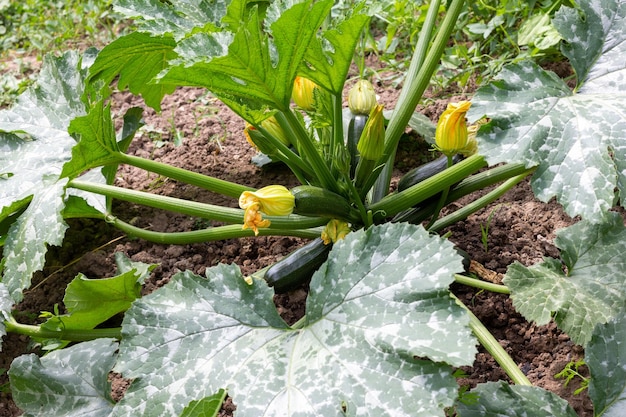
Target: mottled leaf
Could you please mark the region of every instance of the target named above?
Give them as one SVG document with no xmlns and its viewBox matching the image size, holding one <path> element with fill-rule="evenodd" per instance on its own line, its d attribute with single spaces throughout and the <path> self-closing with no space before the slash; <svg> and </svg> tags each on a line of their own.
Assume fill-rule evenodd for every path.
<svg viewBox="0 0 626 417">
<path fill-rule="evenodd" d="M 594 407 L 594 416 L 611 417 L 618 417 L 626 415 L 626 309 L 608 323 L 597 326 L 594 330 L 592 337 L 585 350 L 585 359 L 591 374 L 591 379 L 589 385 L 589 396 L 592 400 Z"/>
<path fill-rule="evenodd" d="M 68 52 L 60 57 L 46 56 L 37 84 L 18 97 L 15 107 L 0 111 L 0 133 L 0 151 L 0 168 L 3 174 L 0 178 L 0 217 L 7 218 L 17 211 L 24 210 L 9 228 L 4 245 L 4 267 L 2 279 L 15 302 L 22 300 L 22 289 L 29 286 L 32 274 L 43 266 L 48 245 L 60 245 L 66 228 L 60 213 L 64 206 L 64 187 L 66 180 L 58 180 L 63 164 L 70 159 L 71 149 L 77 142 L 66 132 L 71 119 L 86 114 L 86 107 L 80 98 L 84 89 L 84 81 L 87 70 L 85 66 L 93 57 L 89 55 L 82 57 L 74 52 Z"/>
<path fill-rule="evenodd" d="M 479 150 L 491 164 L 503 162 L 522 162 L 529 166 L 539 166 L 530 183 L 539 200 L 545 201 L 555 196 L 569 215 L 582 217 L 596 223 L 604 221 L 607 211 L 614 205 L 616 188 L 622 197 L 626 192 L 626 72 L 626 3 L 613 0 L 581 2 L 584 19 L 575 11 L 563 7 L 553 21 L 567 43 L 565 48 L 578 74 L 578 86 L 574 91 L 560 78 L 530 62 L 511 65 L 503 70 L 493 82 L 477 91 L 468 116 L 472 121 L 486 115 L 491 121 L 478 132 Z"/>
<path fill-rule="evenodd" d="M 78 416 L 93 417 L 105 417 L 110 415 L 114 403 L 110 396 L 111 387 L 108 381 L 108 375 L 112 368 L 116 358 L 117 342 L 112 339 L 99 339 L 89 342 L 84 342 L 62 350 L 52 352 L 41 358 L 34 354 L 20 356 L 14 360 L 9 371 L 12 395 L 17 406 L 24 411 L 23 417 L 74 417 Z"/>
<path fill-rule="evenodd" d="M 226 14 L 227 4 L 222 0 L 179 0 L 175 2 L 168 2 L 157 0 L 117 0 L 115 6 L 115 10 L 132 19 L 140 31 L 149 33 L 155 36 L 168 34 L 179 40 L 187 36 L 192 31 L 209 26 L 218 26 L 221 20 Z M 234 0 L 233 3 L 246 4 L 247 0 Z"/>
<path fill-rule="evenodd" d="M 164 287 L 134 303 L 125 315 L 120 356 L 116 370 L 134 381 L 124 398 L 115 408 L 114 416 L 177 415 L 190 401 L 202 399 L 225 387 L 236 405 L 238 416 L 340 416 L 344 415 L 411 416 L 443 415 L 443 408 L 452 404 L 458 388 L 449 365 L 472 364 L 476 349 L 465 312 L 452 300 L 447 289 L 455 273 L 462 270 L 461 260 L 450 243 L 437 236 L 430 236 L 423 228 L 407 224 L 388 224 L 353 233 L 335 245 L 326 264 L 313 276 L 305 319 L 296 327 L 288 327 L 279 316 L 273 303 L 273 292 L 260 278 L 248 287 L 237 265 L 220 265 L 207 269 L 207 279 L 189 272 L 179 273 Z"/>
<path fill-rule="evenodd" d="M 478 385 L 471 393 L 478 396 L 477 400 L 457 404 L 457 411 L 461 417 L 524 417 L 528 416 L 537 417 L 577 417 L 576 413 L 569 405 L 567 401 L 548 391 L 539 387 L 510 385 L 505 382 L 490 382 Z"/>
<path fill-rule="evenodd" d="M 0 326 L 0 338 L 6 334 L 6 330 L 4 322 L 10 318 L 12 309 L 14 302 L 10 296 L 9 292 L 4 284 L 0 282 L 0 319 L 1 317 Z M 2 346 L 0 342 L 0 351 Z"/>
<path fill-rule="evenodd" d="M 593 224 L 583 221 L 557 232 L 556 246 L 560 248 L 563 262 L 548 257 L 541 263 L 528 267 L 515 263 L 510 266 L 504 280 L 512 292 L 512 301 L 516 309 L 528 319 L 543 325 L 554 319 L 557 325 L 571 337 L 574 342 L 584 345 L 590 340 L 594 326 L 599 323 L 604 323 L 617 315 L 623 307 L 626 294 L 626 229 L 620 216 L 615 213 L 610 213 L 607 224 Z"/>
</svg>

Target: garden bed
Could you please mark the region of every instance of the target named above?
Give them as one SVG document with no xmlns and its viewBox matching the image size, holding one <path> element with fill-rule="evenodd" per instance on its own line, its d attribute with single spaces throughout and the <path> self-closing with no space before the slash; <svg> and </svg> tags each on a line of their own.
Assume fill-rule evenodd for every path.
<svg viewBox="0 0 626 417">
<path fill-rule="evenodd" d="M 40 311 L 54 311 L 54 306 L 61 302 L 67 284 L 80 272 L 91 278 L 112 276 L 115 266 L 114 253 L 123 252 L 133 260 L 158 265 L 144 285 L 144 294 L 164 285 L 177 271 L 190 270 L 198 274 L 219 263 L 236 263 L 246 275 L 272 263 L 302 244 L 305 240 L 288 237 L 245 238 L 180 246 L 156 244 L 124 236 L 102 221 L 81 220 L 71 222 L 63 247 L 50 249 L 46 269 L 35 278 L 32 289 L 25 291 L 27 300 L 19 305 L 20 319 L 35 321 Z M 144 113 L 147 129 L 131 144 L 130 153 L 257 188 L 277 183 L 290 187 L 299 184 L 286 168 L 276 165 L 260 168 L 250 162 L 256 153 L 244 139 L 242 120 L 201 89 L 181 89 L 164 99 L 161 116 L 148 109 Z M 514 260 L 528 266 L 538 262 L 545 256 L 558 258 L 559 252 L 553 244 L 556 230 L 574 223 L 555 202 L 543 203 L 534 198 L 528 183 L 524 181 L 496 202 L 446 230 L 451 240 L 477 263 L 473 268 L 483 279 L 497 279 Z M 496 337 L 533 384 L 547 389 L 568 400 L 579 415 L 585 417 L 592 415 L 592 407 L 586 392 L 574 395 L 581 381 L 576 379 L 566 386 L 563 380 L 554 378 L 568 363 L 583 358 L 583 350 L 552 324 L 540 327 L 529 323 L 516 312 L 507 296 L 485 292 L 454 284 L 453 291 L 478 317 Z M 119 170 L 116 184 L 124 187 L 197 201 L 237 207 L 236 201 L 123 165 Z M 115 209 L 117 215 L 137 226 L 157 231 L 183 231 L 206 227 L 196 219 L 126 203 L 118 203 Z M 487 352 L 480 350 L 473 367 L 462 368 L 466 375 L 459 380 L 460 386 L 507 379 L 505 374 Z M 303 315 L 307 286 L 274 297 L 279 313 L 291 324 Z M 398 168 L 407 169 L 428 156 L 427 147 L 417 135 L 408 135 L 402 142 L 396 159 Z M 14 357 L 32 351 L 25 337 L 10 334 L 4 338 L 0 367 L 7 369 Z M 463 97 L 429 98 L 422 112 L 435 121 L 447 103 Z M 142 104 L 135 96 L 120 93 L 115 96 L 113 109 L 121 114 L 129 107 Z M 0 398 L 0 416 L 12 417 L 20 414 L 6 392 Z M 388 109 L 393 106 L 398 91 L 382 85 L 377 92 Z M 125 383 L 114 384 L 117 399 L 122 395 Z M 473 195 L 453 204 L 461 205 L 477 196 Z M 183 138 L 180 144 L 174 145 L 175 138 Z M 402 172 L 398 170 L 393 177 L 397 180 Z M 2 382 L 7 382 L 5 373 Z"/>
</svg>

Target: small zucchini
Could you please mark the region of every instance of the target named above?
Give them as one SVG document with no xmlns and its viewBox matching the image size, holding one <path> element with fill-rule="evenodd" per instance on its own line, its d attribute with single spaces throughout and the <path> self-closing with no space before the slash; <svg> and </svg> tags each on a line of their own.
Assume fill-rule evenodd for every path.
<svg viewBox="0 0 626 417">
<path fill-rule="evenodd" d="M 295 198 L 295 202 L 294 213 L 309 216 L 334 218 L 352 223 L 358 222 L 360 219 L 357 212 L 344 197 L 331 191 L 315 186 L 304 185 L 295 187 L 290 190 Z"/>
<path fill-rule="evenodd" d="M 406 173 L 399 181 L 397 186 L 398 192 L 402 191 L 427 179 L 443 171 L 447 168 L 447 156 L 443 156 L 415 168 Z M 453 163 L 457 163 L 462 159 L 461 155 L 453 155 Z"/>
<path fill-rule="evenodd" d="M 316 238 L 293 252 L 270 267 L 265 273 L 264 278 L 269 286 L 273 287 L 276 293 L 281 293 L 295 288 L 308 280 L 313 274 L 326 260 L 330 251 L 332 244 L 325 245 L 321 238 Z"/>
<path fill-rule="evenodd" d="M 352 114 L 349 123 L 347 131 L 347 146 L 350 156 L 350 177 L 354 178 L 356 168 L 359 158 L 357 148 L 358 142 L 364 129 L 368 119 L 368 115 Z"/>
</svg>

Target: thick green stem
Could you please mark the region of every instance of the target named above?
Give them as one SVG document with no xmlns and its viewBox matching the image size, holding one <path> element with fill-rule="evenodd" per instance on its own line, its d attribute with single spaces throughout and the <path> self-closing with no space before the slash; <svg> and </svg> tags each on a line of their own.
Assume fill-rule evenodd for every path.
<svg viewBox="0 0 626 417">
<path fill-rule="evenodd" d="M 485 207 L 502 196 L 505 193 L 524 179 L 529 174 L 523 174 L 509 179 L 495 189 L 484 196 L 472 202 L 460 209 L 438 220 L 431 225 L 428 230 L 435 233 L 453 224 L 466 218 L 475 212 Z"/>
<path fill-rule="evenodd" d="M 215 178 L 159 162 L 147 159 L 120 153 L 120 162 L 127 164 L 174 179 L 178 181 L 203 188 L 213 192 L 232 197 L 238 198 L 243 191 L 254 191 L 254 188 Z"/>
<path fill-rule="evenodd" d="M 519 175 L 530 175 L 536 168 L 535 166 L 529 169 L 525 168 L 524 164 L 506 164 L 486 170 L 466 178 L 451 190 L 446 200 L 445 205 L 446 205 L 476 191 L 485 189 L 487 187 Z M 429 203 L 416 209 L 412 209 L 394 218 L 394 221 L 398 222 L 409 221 L 415 224 L 420 223 L 432 216 L 437 203 Z"/>
<path fill-rule="evenodd" d="M 318 151 L 315 145 L 304 128 L 300 123 L 294 114 L 290 110 L 283 113 L 277 113 L 275 117 L 281 126 L 286 123 L 297 138 L 298 148 L 304 155 L 309 164 L 311 165 L 320 183 L 321 187 L 329 190 L 335 192 L 339 191 L 337 182 L 323 158 Z"/>
<path fill-rule="evenodd" d="M 19 323 L 12 318 L 4 322 L 5 328 L 7 332 L 15 333 L 25 335 L 33 338 L 54 339 L 77 342 L 86 341 L 102 338 L 112 338 L 121 339 L 121 328 L 86 329 L 82 330 L 71 329 L 61 330 L 49 330 L 36 325 L 28 325 Z"/>
<path fill-rule="evenodd" d="M 451 294 L 458 304 L 466 310 L 470 318 L 470 328 L 476 336 L 481 344 L 493 357 L 515 384 L 521 385 L 532 386 L 531 382 L 527 378 L 495 338 L 476 316 L 455 296 Z"/>
<path fill-rule="evenodd" d="M 484 158 L 477 153 L 455 165 L 399 193 L 393 194 L 368 207 L 374 214 L 377 218 L 375 219 L 393 216 L 398 213 L 416 205 L 432 196 L 437 194 L 475 172 L 486 165 Z"/>
<path fill-rule="evenodd" d="M 108 185 L 89 182 L 78 180 L 73 180 L 68 183 L 70 187 L 86 191 L 100 194 L 117 199 L 166 210 L 172 211 L 196 217 L 232 223 L 242 223 L 244 210 L 231 208 L 185 200 L 159 195 Z"/>
<path fill-rule="evenodd" d="M 448 42 L 464 4 L 464 0 L 452 0 L 443 21 L 439 27 L 435 39 L 414 80 L 409 81 L 408 92 L 406 98 L 403 102 L 399 102 L 386 130 L 385 147 L 383 155 L 380 160 L 379 164 L 387 163 L 396 150 L 400 139 L 418 103 L 429 84 L 433 74 L 436 70 L 439 64 L 442 55 Z M 373 185 L 377 178 L 373 174 L 364 186 L 369 189 Z"/>
<path fill-rule="evenodd" d="M 107 221 L 126 234 L 149 241 L 162 244 L 188 244 L 245 237 L 255 237 L 254 232 L 249 229 L 243 230 L 241 225 L 230 225 L 214 227 L 205 229 L 185 232 L 159 232 L 143 229 L 132 225 L 112 216 L 108 216 Z M 258 236 L 289 236 L 307 238 L 312 239 L 321 236 L 322 228 L 301 229 L 293 229 L 259 228 Z M 327 218 L 323 220 L 327 223 Z"/>
<path fill-rule="evenodd" d="M 415 91 L 415 86 L 418 82 L 417 77 L 420 69 L 423 65 L 431 40 L 433 31 L 439 12 L 441 0 L 434 0 L 430 4 L 417 44 L 412 57 L 410 65 L 405 77 L 405 81 L 391 118 L 394 124 L 399 117 L 404 116 L 401 112 L 408 107 L 413 112 L 416 107 L 405 104 L 411 101 L 411 98 Z M 396 148 L 392 148 L 385 167 L 377 179 L 372 197 L 372 202 L 375 203 L 384 197 L 388 191 L 393 170 L 393 166 L 396 152 Z"/>
<path fill-rule="evenodd" d="M 465 276 L 460 274 L 455 274 L 455 282 L 461 284 L 488 291 L 498 293 L 510 295 L 511 291 L 507 286 L 484 281 L 478 279 Z"/>
</svg>

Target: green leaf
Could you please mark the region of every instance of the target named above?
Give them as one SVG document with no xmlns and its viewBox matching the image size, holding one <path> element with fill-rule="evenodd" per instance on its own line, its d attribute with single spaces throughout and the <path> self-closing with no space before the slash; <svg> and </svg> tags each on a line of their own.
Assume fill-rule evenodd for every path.
<svg viewBox="0 0 626 417">
<path fill-rule="evenodd" d="M 463 417 L 524 417 L 528 416 L 537 417 L 577 417 L 576 413 L 569 405 L 567 401 L 548 391 L 539 387 L 510 385 L 503 381 L 480 384 L 470 393 L 479 395 L 476 402 L 457 404 L 457 413 Z"/>
<path fill-rule="evenodd" d="M 626 348 L 626 309 L 619 315 L 606 324 L 596 326 L 592 337 L 585 350 L 585 360 L 590 370 L 591 378 L 589 385 L 589 394 L 594 406 L 594 416 L 617 417 L 626 415 Z"/>
<path fill-rule="evenodd" d="M 478 134 L 479 152 L 485 156 L 490 164 L 505 162 L 521 162 L 529 166 L 538 166 L 531 183 L 534 192 L 540 200 L 546 201 L 555 196 L 570 216 L 579 215 L 595 223 L 603 222 L 607 212 L 614 204 L 616 187 L 622 197 L 626 192 L 626 62 L 623 57 L 626 53 L 626 4 L 612 0 L 581 2 L 586 16 L 584 25 L 575 11 L 569 11 L 558 14 L 554 21 L 569 46 L 571 59 L 579 77 L 579 86 L 574 93 L 562 79 L 529 62 L 512 65 L 503 70 L 491 84 L 478 90 L 468 117 L 473 121 L 485 115 L 492 120 Z"/>
<path fill-rule="evenodd" d="M 226 387 L 237 408 L 237 416 L 324 416 L 361 415 L 394 416 L 401 415 L 424 416 L 441 415 L 444 407 L 452 405 L 458 388 L 448 363 L 456 366 L 472 364 L 476 350 L 467 315 L 450 297 L 448 289 L 455 273 L 462 270 L 461 260 L 451 244 L 437 236 L 431 236 L 421 227 L 405 224 L 387 224 L 351 233 L 334 247 L 327 262 L 313 277 L 304 322 L 293 328 L 287 326 L 277 313 L 273 300 L 273 292 L 260 278 L 248 287 L 237 265 L 220 265 L 207 269 L 207 279 L 188 272 L 177 274 L 162 288 L 134 303 L 125 315 L 120 357 L 115 370 L 135 380 L 114 411 L 115 416 L 178 415 L 190 401 L 211 395 L 221 387 Z"/>
<path fill-rule="evenodd" d="M 206 62 L 193 62 L 190 66 L 186 63 L 170 68 L 158 81 L 179 85 L 206 87 L 236 112 L 250 121 L 257 122 L 267 117 L 264 111 L 270 108 L 288 111 L 294 79 L 305 55 L 318 30 L 332 7 L 332 1 L 326 0 L 314 2 L 308 0 L 296 4 L 283 11 L 279 18 L 270 24 L 270 34 L 261 29 L 263 25 L 258 12 L 253 12 L 235 34 L 227 55 L 214 57 L 206 56 Z M 203 51 L 198 51 L 196 55 L 201 56 Z"/>
<path fill-rule="evenodd" d="M 117 145 L 113 123 L 111 118 L 110 105 L 106 105 L 101 101 L 93 106 L 87 115 L 75 118 L 70 124 L 68 130 L 70 134 L 74 135 L 78 138 L 78 142 L 72 150 L 72 158 L 64 165 L 60 176 L 72 179 L 76 177 L 85 171 L 92 168 L 114 163 L 119 160 L 119 151 Z"/>
<path fill-rule="evenodd" d="M 542 263 L 527 267 L 515 262 L 510 266 L 504 280 L 505 284 L 511 289 L 513 305 L 524 316 L 540 325 L 546 324 L 553 318 L 558 326 L 570 336 L 574 342 L 584 345 L 590 340 L 594 326 L 600 323 L 604 323 L 616 316 L 623 307 L 626 296 L 626 259 L 623 255 L 626 251 L 626 229 L 620 216 L 615 213 L 610 213 L 608 222 L 603 224 L 594 224 L 584 221 L 558 231 L 555 245 L 561 249 L 561 256 L 568 272 L 563 272 L 563 265 L 558 259 L 546 258 Z"/>
<path fill-rule="evenodd" d="M 518 45 L 528 45 L 533 46 L 541 50 L 545 50 L 558 44 L 562 39 L 559 33 L 552 24 L 549 14 L 540 13 L 531 17 L 527 20 L 523 22 L 518 32 Z"/>
<path fill-rule="evenodd" d="M 167 66 L 169 61 L 177 57 L 174 48 L 176 44 L 173 38 L 164 36 L 154 37 L 142 32 L 133 32 L 121 37 L 109 44 L 101 51 L 90 69 L 89 82 L 93 84 L 99 81 L 103 81 L 105 85 L 109 85 L 115 78 L 119 76 L 117 83 L 120 90 L 127 88 L 134 94 L 141 94 L 146 104 L 159 112 L 162 97 L 173 92 L 176 86 L 161 82 L 157 84 L 151 82 Z"/>
<path fill-rule="evenodd" d="M 188 406 L 184 408 L 180 417 L 216 417 L 218 414 L 226 396 L 226 390 L 220 389 L 217 393 L 211 396 L 203 398 L 202 400 L 191 401 Z"/>
<path fill-rule="evenodd" d="M 87 71 L 85 66 L 92 57 L 88 54 L 82 57 L 74 52 L 67 52 L 59 57 L 45 56 L 38 83 L 17 98 L 16 106 L 0 112 L 0 133 L 0 151 L 0 166 L 3 174 L 0 180 L 2 191 L 0 195 L 0 217 L 4 219 L 29 205 L 11 225 L 7 234 L 3 252 L 5 257 L 3 275 L 3 281 L 16 302 L 22 300 L 22 289 L 29 286 L 32 274 L 43 267 L 48 245 L 60 245 L 66 228 L 60 213 L 64 206 L 64 187 L 67 180 L 58 180 L 64 163 L 70 159 L 71 149 L 76 143 L 66 130 L 71 120 L 86 113 L 86 107 L 80 98 L 84 90 L 84 81 Z"/>
<path fill-rule="evenodd" d="M 114 404 L 110 396 L 111 387 L 108 381 L 108 375 L 112 368 L 116 358 L 117 341 L 110 339 L 100 339 L 78 344 L 62 350 L 52 352 L 41 358 L 34 354 L 20 356 L 14 360 L 9 371 L 12 395 L 17 406 L 25 412 L 24 417 L 71 417 L 78 416 L 101 417 L 109 416 Z"/>
<path fill-rule="evenodd" d="M 305 63 L 299 68 L 302 75 L 312 80 L 332 93 L 338 96 L 342 93 L 347 74 L 353 59 L 356 46 L 365 25 L 369 20 L 369 16 L 363 13 L 364 3 L 353 8 L 347 16 L 343 16 L 338 22 L 334 22 L 329 29 L 323 31 L 320 38 L 314 38 L 305 57 Z"/>
<path fill-rule="evenodd" d="M 91 329 L 119 313 L 126 311 L 141 294 L 141 285 L 149 274 L 157 265 L 131 261 L 122 254 L 116 253 L 116 259 L 119 274 L 115 277 L 98 279 L 90 279 L 82 274 L 78 274 L 67 287 L 63 301 L 69 314 L 51 317 L 44 325 L 49 328 L 78 329 Z"/>
</svg>

